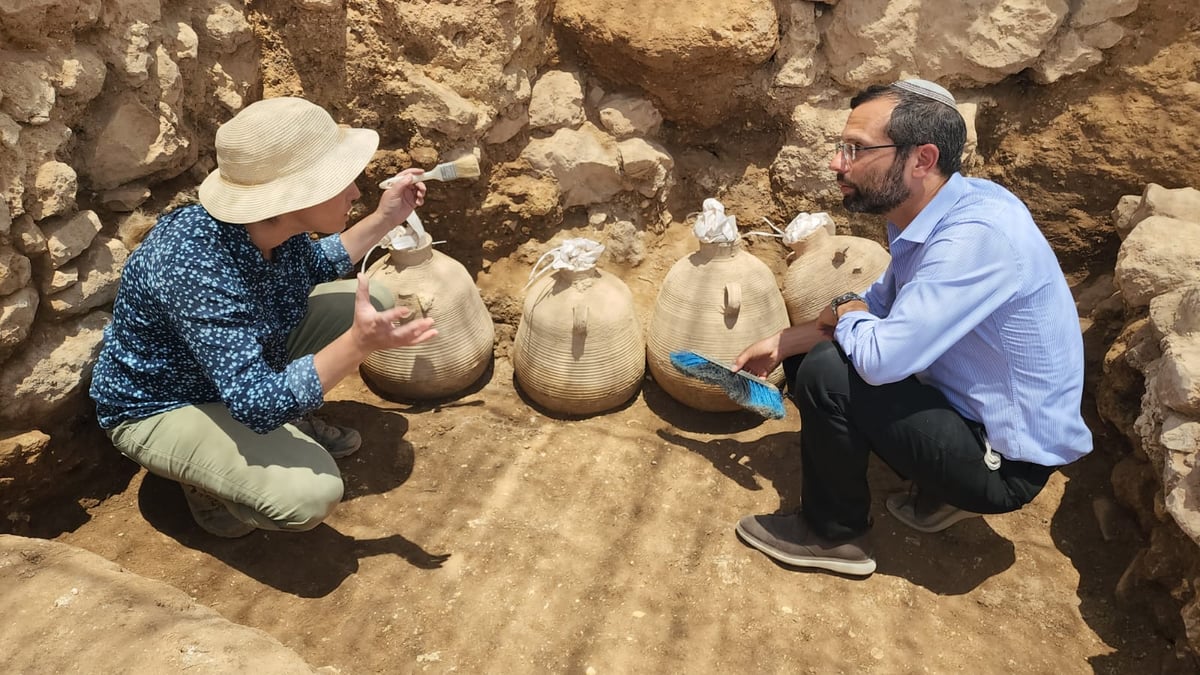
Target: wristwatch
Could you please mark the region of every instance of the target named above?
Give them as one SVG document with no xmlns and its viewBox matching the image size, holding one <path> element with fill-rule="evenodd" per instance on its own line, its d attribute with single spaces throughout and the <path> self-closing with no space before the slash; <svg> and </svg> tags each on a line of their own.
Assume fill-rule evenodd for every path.
<svg viewBox="0 0 1200 675">
<path fill-rule="evenodd" d="M 835 320 L 840 318 L 837 311 L 840 306 L 849 302 L 856 301 L 866 303 L 865 299 L 857 293 L 851 292 L 847 292 L 832 299 L 830 303 L 830 307 L 835 318 Z"/>
</svg>

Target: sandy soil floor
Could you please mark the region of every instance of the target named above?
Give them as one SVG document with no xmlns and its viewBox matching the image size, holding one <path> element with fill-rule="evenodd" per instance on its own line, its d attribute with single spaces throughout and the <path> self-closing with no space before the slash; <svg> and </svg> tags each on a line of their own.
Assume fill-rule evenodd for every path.
<svg viewBox="0 0 1200 675">
<path fill-rule="evenodd" d="M 1093 514 L 1093 499 L 1105 493 L 1109 461 L 1102 450 L 1056 477 L 1032 505 L 1019 513 L 969 520 L 935 536 L 910 531 L 887 514 L 881 500 L 902 483 L 882 464 L 873 465 L 878 572 L 866 580 L 786 569 L 739 542 L 732 526 L 741 515 L 796 507 L 799 501 L 798 414 L 789 401 L 787 420 L 765 422 L 745 413 L 698 414 L 675 403 L 650 380 L 631 404 L 610 414 L 581 420 L 556 419 L 536 411 L 515 390 L 508 360 L 500 359 L 475 390 L 446 405 L 413 407 L 380 399 L 354 376 L 332 391 L 325 416 L 361 428 L 366 446 L 341 464 L 347 487 L 344 503 L 325 523 L 307 534 L 257 533 L 235 541 L 212 538 L 192 524 L 177 485 L 129 468 L 112 479 L 112 496 L 90 506 L 87 521 L 57 538 L 102 555 L 139 574 L 171 583 L 233 621 L 265 630 L 314 664 L 348 672 L 468 672 L 1105 673 L 1157 672 L 1166 647 L 1146 622 L 1113 606 L 1112 589 L 1136 547 L 1133 541 L 1104 542 Z"/>
</svg>

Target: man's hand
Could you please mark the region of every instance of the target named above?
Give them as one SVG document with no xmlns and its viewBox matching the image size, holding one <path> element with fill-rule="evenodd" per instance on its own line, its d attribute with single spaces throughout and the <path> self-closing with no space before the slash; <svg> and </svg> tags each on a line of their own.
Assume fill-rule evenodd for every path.
<svg viewBox="0 0 1200 675">
<path fill-rule="evenodd" d="M 754 343 L 743 350 L 734 361 L 732 369 L 735 372 L 743 370 L 760 377 L 765 377 L 779 365 L 783 358 L 780 354 L 781 333 L 777 333 Z"/>
<path fill-rule="evenodd" d="M 433 328 L 434 320 L 429 318 L 417 319 L 396 325 L 411 315 L 411 310 L 405 307 L 398 307 L 381 312 L 377 311 L 370 301 L 368 276 L 360 273 L 357 277 L 358 282 L 356 293 L 354 321 L 351 331 L 355 343 L 366 352 L 415 345 L 426 341 L 438 335 L 438 331 Z"/>
</svg>

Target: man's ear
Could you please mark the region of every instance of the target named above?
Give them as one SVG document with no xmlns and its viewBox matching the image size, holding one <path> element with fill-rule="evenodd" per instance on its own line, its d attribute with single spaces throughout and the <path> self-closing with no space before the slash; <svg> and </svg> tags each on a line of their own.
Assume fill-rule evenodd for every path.
<svg viewBox="0 0 1200 675">
<path fill-rule="evenodd" d="M 937 164 L 940 156 L 940 152 L 937 146 L 931 143 L 928 143 L 917 146 L 914 153 L 916 160 L 914 167 L 914 175 L 917 177 L 923 177 L 929 173 L 938 171 Z"/>
</svg>

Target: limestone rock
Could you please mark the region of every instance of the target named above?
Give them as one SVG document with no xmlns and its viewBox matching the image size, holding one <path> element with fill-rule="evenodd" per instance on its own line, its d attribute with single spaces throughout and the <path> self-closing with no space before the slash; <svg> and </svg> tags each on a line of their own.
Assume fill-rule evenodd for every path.
<svg viewBox="0 0 1200 675">
<path fill-rule="evenodd" d="M 785 143 L 780 149 L 771 165 L 771 179 L 774 184 L 788 187 L 788 191 L 808 196 L 810 199 L 828 202 L 842 199 L 827 167 L 833 151 L 833 141 L 839 138 L 849 112 L 841 107 L 834 108 L 800 103 L 793 111 L 789 131 Z"/>
<path fill-rule="evenodd" d="M 1077 31 L 1068 30 L 1049 46 L 1032 69 L 1033 78 L 1040 83 L 1046 84 L 1055 82 L 1064 77 L 1083 72 L 1100 63 L 1103 59 L 1102 51 L 1086 43 Z"/>
<path fill-rule="evenodd" d="M 550 131 L 563 127 L 576 128 L 584 121 L 583 96 L 582 84 L 578 74 L 566 71 L 551 70 L 545 73 L 533 84 L 531 97 L 528 109 L 529 125 L 534 128 Z"/>
<path fill-rule="evenodd" d="M 579 129 L 561 128 L 548 138 L 531 140 L 522 153 L 522 158 L 535 168 L 553 175 L 558 182 L 566 207 L 606 201 L 622 189 L 620 169 L 620 154 L 615 140 L 590 123 L 585 122 Z"/>
<path fill-rule="evenodd" d="M 10 350 L 25 340 L 29 333 L 39 305 L 39 295 L 32 287 L 26 287 L 6 296 L 0 298 L 0 350 Z"/>
<path fill-rule="evenodd" d="M 128 86 L 137 87 L 146 82 L 149 78 L 152 57 L 150 52 L 153 29 L 152 22 L 158 18 L 144 20 L 131 18 L 103 33 L 99 47 L 106 61 Z"/>
<path fill-rule="evenodd" d="M 591 72 L 606 80 L 646 91 L 666 118 L 711 127 L 730 117 L 742 104 L 736 90 L 749 84 L 753 73 L 776 52 L 779 30 L 776 3 L 764 0 L 730 3 L 711 0 L 666 0 L 650 3 L 631 3 L 614 0 L 559 0 L 554 7 L 554 22 L 585 53 Z"/>
<path fill-rule="evenodd" d="M 147 200 L 152 194 L 147 185 L 136 183 L 104 191 L 100 196 L 100 201 L 104 208 L 110 211 L 121 213 L 131 212 Z"/>
<path fill-rule="evenodd" d="M 412 124 L 418 128 L 431 128 L 453 138 L 465 138 L 472 135 L 481 121 L 481 111 L 474 103 L 459 94 L 452 88 L 423 75 L 413 74 L 409 77 L 414 88 L 404 97 L 405 106 L 399 115 L 401 119 Z"/>
<path fill-rule="evenodd" d="M 1152 298 L 1192 282 L 1200 281 L 1200 224 L 1157 215 L 1141 221 L 1125 239 L 1119 251 L 1116 264 L 1115 279 L 1127 306 L 1137 308 L 1148 306 Z"/>
<path fill-rule="evenodd" d="M 78 185 L 76 172 L 70 165 L 56 161 L 42 163 L 38 169 L 35 177 L 32 197 L 34 201 L 28 210 L 35 220 L 41 220 L 50 216 L 65 214 L 74 210 L 75 206 L 76 192 Z"/>
<path fill-rule="evenodd" d="M 161 93 L 161 99 L 169 105 L 174 106 L 178 105 L 183 93 L 183 82 L 179 68 L 163 45 L 157 45 L 155 53 L 153 73 Z"/>
<path fill-rule="evenodd" d="M 85 391 L 103 340 L 103 329 L 112 317 L 106 312 L 98 311 L 60 323 L 38 322 L 20 350 L 7 361 L 0 373 L 0 428 L 50 428 L 57 422 L 59 414 L 76 414 L 90 408 Z"/>
<path fill-rule="evenodd" d="M 219 2 L 212 6 L 211 13 L 205 18 L 205 36 L 214 43 L 218 52 L 227 54 L 232 53 L 242 45 L 250 41 L 253 36 L 249 25 L 242 11 L 236 8 L 231 3 Z"/>
<path fill-rule="evenodd" d="M 26 214 L 15 219 L 12 229 L 12 237 L 16 248 L 24 254 L 31 257 L 48 253 L 48 242 L 43 232 L 34 222 L 31 216 Z"/>
<path fill-rule="evenodd" d="M 172 110 L 161 102 L 156 110 L 151 110 L 131 95 L 124 95 L 107 115 L 98 120 L 99 127 L 90 146 L 83 154 L 85 163 L 81 172 L 93 190 L 105 190 L 152 175 L 170 178 L 183 171 L 190 161 L 191 140 L 180 132 Z"/>
<path fill-rule="evenodd" d="M 1117 204 L 1111 213 L 1111 220 L 1115 230 L 1123 241 L 1135 225 L 1132 221 L 1132 217 L 1142 202 L 1142 196 L 1138 195 L 1124 195 L 1119 199 Z"/>
<path fill-rule="evenodd" d="M 781 37 L 776 59 L 779 65 L 774 80 L 774 86 L 793 88 L 805 88 L 810 86 L 816 81 L 819 74 L 818 63 L 818 47 L 820 43 L 820 33 L 816 25 L 816 11 L 814 3 L 785 3 L 781 6 L 780 27 Z"/>
<path fill-rule="evenodd" d="M 1144 190 L 1135 210 L 1129 215 L 1128 227 L 1131 231 L 1143 220 L 1151 216 L 1164 216 L 1192 222 L 1200 222 L 1200 190 L 1190 187 L 1170 189 L 1154 183 L 1149 183 Z"/>
<path fill-rule="evenodd" d="M 95 24 L 99 17 L 102 4 L 101 0 L 76 0 L 68 3 L 57 0 L 9 0 L 0 3 L 0 24 L 8 35 L 31 47 L 47 46 L 57 41 L 61 36 L 79 32 Z"/>
<path fill-rule="evenodd" d="M 485 137 L 485 142 L 492 145 L 504 143 L 510 140 L 529 124 L 528 110 L 523 107 L 513 116 L 504 116 L 496 118 Z"/>
<path fill-rule="evenodd" d="M 1192 541 L 1200 543 L 1200 510 L 1191 506 L 1200 494 L 1200 472 L 1195 471 L 1196 455 L 1200 448 L 1200 423 L 1190 418 L 1169 413 L 1163 421 L 1160 441 L 1167 452 L 1163 478 L 1163 487 L 1165 507 L 1172 518 Z"/>
<path fill-rule="evenodd" d="M 822 50 L 829 63 L 829 75 L 847 88 L 858 89 L 870 84 L 892 81 L 902 77 L 936 73 L 940 84 L 993 83 L 1033 65 L 1054 39 L 1069 10 L 1066 0 L 1019 0 L 985 3 L 943 3 L 933 8 L 930 3 L 919 0 L 858 0 L 852 3 L 840 3 L 832 8 L 829 23 L 822 36 Z"/>
<path fill-rule="evenodd" d="M 55 79 L 58 94 L 69 99 L 79 106 L 94 99 L 102 92 L 107 72 L 105 61 L 93 48 L 85 45 L 76 45 L 73 51 L 62 58 Z"/>
<path fill-rule="evenodd" d="M 35 125 L 44 124 L 50 120 L 50 113 L 54 106 L 56 98 L 56 93 L 52 83 L 53 73 L 51 66 L 42 58 L 8 52 L 0 52 L 0 91 L 4 91 L 4 98 L 0 100 L 0 110 L 17 122 Z"/>
<path fill-rule="evenodd" d="M 76 260 L 78 281 L 62 291 L 43 300 L 43 305 L 49 316 L 58 319 L 79 314 L 110 303 L 115 299 L 124 263 L 128 256 L 128 251 L 122 242 L 116 238 L 99 237 L 91 247 Z"/>
<path fill-rule="evenodd" d="M 33 430 L 0 437 L 0 488 L 8 487 L 5 484 L 9 477 L 17 474 L 24 465 L 35 463 L 50 444 L 50 437 L 41 431 Z"/>
<path fill-rule="evenodd" d="M 674 165 L 674 160 L 666 149 L 657 143 L 640 138 L 628 138 L 618 143 L 618 149 L 620 153 L 623 171 L 631 187 L 644 196 L 651 197 L 657 194 L 669 185 Z"/>
<path fill-rule="evenodd" d="M 0 112 L 0 145 L 6 148 L 13 148 L 17 147 L 20 138 L 21 126 L 7 114 Z"/>
<path fill-rule="evenodd" d="M 41 281 L 39 285 L 39 290 L 46 295 L 52 295 L 68 288 L 75 284 L 79 281 L 79 270 L 77 265 L 73 262 L 65 265 L 58 269 L 52 269 L 41 275 Z"/>
<path fill-rule="evenodd" d="M 138 576 L 93 553 L 55 541 L 0 535 L 0 585 L 22 591 L 0 595 L 0 611 L 8 618 L 0 628 L 0 643 L 23 647 L 0 654 L 0 669 L 9 672 L 125 672 L 137 675 L 157 673 L 193 673 L 199 675 L 240 672 L 267 675 L 318 672 L 294 652 L 264 632 L 230 622 L 216 612 L 193 601 L 187 594 L 164 583 Z"/>
<path fill-rule="evenodd" d="M 93 240 L 102 228 L 102 224 L 95 212 L 89 210 L 78 213 L 69 218 L 54 218 L 43 222 L 41 228 L 47 239 L 47 245 L 52 266 L 57 269 L 76 257 L 90 246 Z"/>
<path fill-rule="evenodd" d="M 1109 21 L 1081 30 L 1079 34 L 1081 40 L 1086 46 L 1101 50 L 1108 49 L 1118 44 L 1125 36 L 1125 29 L 1113 21 Z"/>
<path fill-rule="evenodd" d="M 0 296 L 8 295 L 29 284 L 31 277 L 31 267 L 29 259 L 22 255 L 12 248 L 6 245 L 0 245 Z"/>
<path fill-rule="evenodd" d="M 609 133 L 619 140 L 634 136 L 652 137 L 657 135 L 662 122 L 662 116 L 652 102 L 644 98 L 625 94 L 615 94 L 602 97 L 597 106 L 601 123 Z"/>
<path fill-rule="evenodd" d="M 1129 15 L 1138 8 L 1139 0 L 1078 0 L 1070 19 L 1071 26 L 1083 27 L 1096 25 L 1112 19 Z"/>
<path fill-rule="evenodd" d="M 178 21 L 173 21 L 163 24 L 164 36 L 164 42 L 172 49 L 171 53 L 175 60 L 180 61 L 188 60 L 197 58 L 199 41 L 197 33 L 189 24 Z"/>
</svg>

